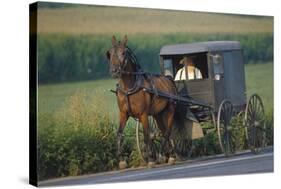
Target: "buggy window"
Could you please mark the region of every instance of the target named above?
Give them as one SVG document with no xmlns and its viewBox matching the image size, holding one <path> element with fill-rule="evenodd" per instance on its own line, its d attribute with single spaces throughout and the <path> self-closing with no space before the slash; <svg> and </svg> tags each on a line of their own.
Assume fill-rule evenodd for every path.
<svg viewBox="0 0 281 189">
<path fill-rule="evenodd" d="M 211 55 L 213 64 L 214 72 L 215 75 L 219 74 L 223 74 L 223 69 L 222 58 L 221 54 L 217 53 L 213 55 Z"/>
<path fill-rule="evenodd" d="M 173 60 L 177 61 L 176 62 L 175 67 L 176 72 L 175 76 L 175 80 L 197 80 L 204 79 L 208 78 L 208 68 L 207 57 L 206 53 L 196 53 L 198 54 L 194 54 L 184 55 L 179 57 Z"/>
<path fill-rule="evenodd" d="M 172 59 L 164 59 L 164 74 L 165 76 L 169 76 L 174 77 L 173 68 L 173 64 Z"/>
</svg>

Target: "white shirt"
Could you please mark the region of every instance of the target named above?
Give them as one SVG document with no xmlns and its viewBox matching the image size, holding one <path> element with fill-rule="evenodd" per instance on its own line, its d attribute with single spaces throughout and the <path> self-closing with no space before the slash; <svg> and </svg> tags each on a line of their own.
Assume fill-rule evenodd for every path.
<svg viewBox="0 0 281 189">
<path fill-rule="evenodd" d="M 202 79 L 203 78 L 201 73 L 200 70 L 193 66 L 189 66 L 187 67 L 188 71 L 188 80 L 198 79 Z M 185 67 L 182 68 L 177 71 L 177 73 L 175 79 L 175 81 L 182 80 L 186 80 L 186 71 Z"/>
</svg>

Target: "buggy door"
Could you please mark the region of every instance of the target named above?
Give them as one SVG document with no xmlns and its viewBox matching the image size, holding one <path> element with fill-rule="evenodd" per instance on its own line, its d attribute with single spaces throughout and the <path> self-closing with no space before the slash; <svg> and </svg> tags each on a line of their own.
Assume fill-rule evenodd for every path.
<svg viewBox="0 0 281 189">
<path fill-rule="evenodd" d="M 212 81 L 210 75 L 210 67 L 208 61 L 208 57 L 206 52 L 201 53 L 191 54 L 193 66 L 192 64 L 191 67 L 192 69 L 187 72 L 188 75 L 191 73 L 193 75 L 197 75 L 194 77 L 190 77 L 188 76 L 188 80 L 186 80 L 188 93 L 193 99 L 203 102 L 207 104 L 213 104 L 213 92 L 212 87 L 213 89 Z M 200 75 L 195 74 L 196 71 L 200 73 Z"/>
</svg>

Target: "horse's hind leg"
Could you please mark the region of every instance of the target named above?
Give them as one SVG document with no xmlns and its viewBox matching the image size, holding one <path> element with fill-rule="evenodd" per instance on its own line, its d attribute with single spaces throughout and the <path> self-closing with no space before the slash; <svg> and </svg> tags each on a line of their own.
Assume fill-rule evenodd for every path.
<svg viewBox="0 0 281 189">
<path fill-rule="evenodd" d="M 120 112 L 119 121 L 119 127 L 117 131 L 117 155 L 119 159 L 119 168 L 122 169 L 126 168 L 127 166 L 127 165 L 123 158 L 122 153 L 123 134 L 123 131 L 125 127 L 126 123 L 126 122 L 128 118 L 127 114 Z"/>
<path fill-rule="evenodd" d="M 174 157 L 171 156 L 175 156 L 174 150 L 174 146 L 171 143 L 171 142 L 170 138 L 174 121 L 175 105 L 173 102 L 170 102 L 165 112 L 163 119 L 165 120 L 164 123 L 166 123 L 166 131 L 164 135 L 165 140 L 165 144 L 168 145 L 166 156 L 169 158 L 169 163 L 174 163 L 171 161 L 174 161 Z"/>
<path fill-rule="evenodd" d="M 166 140 L 164 136 L 166 132 L 166 125 L 165 123 L 166 119 L 164 119 L 165 115 L 164 112 L 165 114 L 164 110 L 163 112 L 161 112 L 154 116 L 155 121 L 156 119 L 157 126 L 160 130 L 162 134 L 161 141 L 161 151 L 159 155 L 159 160 L 158 158 L 159 163 L 166 163 L 168 159 L 167 158 L 168 154 L 167 156 L 167 147 Z"/>
<path fill-rule="evenodd" d="M 156 115 L 154 115 L 154 118 L 157 124 L 157 126 L 160 130 L 163 135 L 166 131 L 166 125 L 165 127 L 163 116 L 164 116 L 162 111 L 161 113 L 159 113 Z"/>
</svg>

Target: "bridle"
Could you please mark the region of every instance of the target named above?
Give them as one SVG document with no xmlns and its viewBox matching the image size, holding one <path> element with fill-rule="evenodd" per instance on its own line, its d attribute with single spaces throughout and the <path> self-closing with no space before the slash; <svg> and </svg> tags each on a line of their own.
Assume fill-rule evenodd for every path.
<svg viewBox="0 0 281 189">
<path fill-rule="evenodd" d="M 121 61 L 116 52 L 116 50 L 113 55 L 118 61 L 117 69 L 115 73 L 119 74 L 119 77 L 121 77 L 121 75 L 143 75 L 144 73 L 141 69 L 141 68 L 135 55 L 131 49 L 127 46 L 125 48 L 124 54 L 123 61 Z M 128 64 L 128 62 L 131 62 L 133 65 L 134 63 L 137 70 L 135 71 L 126 71 L 126 68 Z M 117 45 L 113 47 L 116 49 Z M 111 61 L 109 59 L 110 63 L 111 65 Z"/>
<path fill-rule="evenodd" d="M 123 75 L 131 75 L 135 76 L 135 80 L 132 87 L 128 89 L 123 89 L 118 83 L 116 86 L 116 90 L 115 92 L 117 96 L 118 92 L 122 93 L 125 97 L 128 108 L 128 114 L 132 116 L 132 112 L 130 103 L 129 96 L 138 92 L 142 89 L 143 84 L 146 74 L 147 73 L 143 72 L 139 64 L 135 55 L 132 50 L 128 47 L 126 46 L 125 48 L 123 61 L 121 61 L 116 52 L 116 50 L 113 55 L 114 57 L 118 59 L 118 63 L 116 72 L 120 78 Z M 126 71 L 127 65 L 128 67 L 129 62 L 132 64 L 134 64 L 136 69 L 135 71 Z M 110 59 L 110 63 L 111 65 L 111 61 Z M 116 46 L 113 47 L 116 48 Z"/>
</svg>

